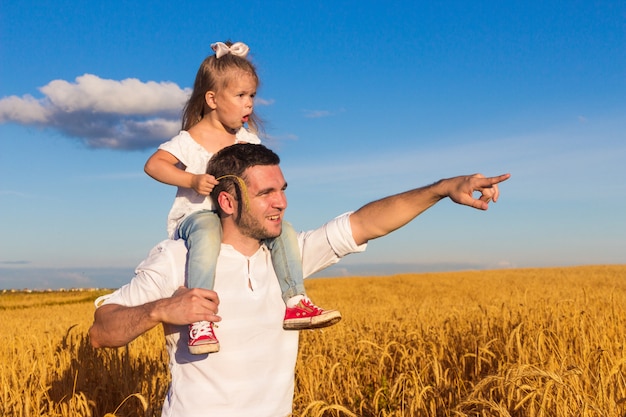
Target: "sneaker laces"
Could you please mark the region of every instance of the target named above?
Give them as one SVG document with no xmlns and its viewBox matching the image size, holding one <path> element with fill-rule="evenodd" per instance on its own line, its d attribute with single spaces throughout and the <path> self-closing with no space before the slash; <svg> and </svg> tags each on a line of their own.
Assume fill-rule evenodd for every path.
<svg viewBox="0 0 626 417">
<path fill-rule="evenodd" d="M 213 336 L 213 326 L 212 322 L 204 321 L 200 321 L 202 322 L 197 322 L 191 325 L 190 335 L 191 334 L 193 338 L 198 338 L 202 336 Z"/>
<path fill-rule="evenodd" d="M 307 298 L 305 298 L 300 301 L 301 306 L 307 307 L 312 310 L 315 315 L 323 314 L 324 310 L 323 309 L 313 304 L 311 300 Z"/>
</svg>

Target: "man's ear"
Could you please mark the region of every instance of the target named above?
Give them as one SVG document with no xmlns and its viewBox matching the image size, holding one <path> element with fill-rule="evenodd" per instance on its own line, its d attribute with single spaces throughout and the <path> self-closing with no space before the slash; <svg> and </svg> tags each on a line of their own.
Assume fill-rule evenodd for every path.
<svg viewBox="0 0 626 417">
<path fill-rule="evenodd" d="M 208 106 L 213 110 L 217 109 L 217 105 L 215 101 L 216 94 L 212 91 L 207 91 L 205 94 L 205 101 Z"/>
<path fill-rule="evenodd" d="M 217 198 L 217 201 L 222 211 L 227 215 L 233 215 L 236 211 L 236 201 L 234 197 L 226 191 L 221 191 Z"/>
</svg>

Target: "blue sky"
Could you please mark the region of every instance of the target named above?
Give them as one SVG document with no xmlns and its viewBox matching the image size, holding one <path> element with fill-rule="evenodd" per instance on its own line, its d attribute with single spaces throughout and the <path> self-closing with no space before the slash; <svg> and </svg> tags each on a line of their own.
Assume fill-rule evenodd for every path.
<svg viewBox="0 0 626 417">
<path fill-rule="evenodd" d="M 156 147 L 178 130 L 180 111 L 200 63 L 210 52 L 211 42 L 229 40 L 247 42 L 261 79 L 256 109 L 265 122 L 266 144 L 281 154 L 283 170 L 289 183 L 287 218 L 299 229 L 315 228 L 332 217 L 383 196 L 431 183 L 441 178 L 477 172 L 489 175 L 511 172 L 512 178 L 501 186 L 501 200 L 484 213 L 444 201 L 401 230 L 371 243 L 366 253 L 350 257 L 324 274 L 334 276 L 409 272 L 626 263 L 626 9 L 626 3 L 597 1 L 303 2 L 220 2 L 22 1 L 0 4 L 0 271 L 0 288 L 118 287 L 130 279 L 133 270 L 153 245 L 166 237 L 165 222 L 175 189 L 158 183 L 143 173 L 143 164 Z"/>
</svg>

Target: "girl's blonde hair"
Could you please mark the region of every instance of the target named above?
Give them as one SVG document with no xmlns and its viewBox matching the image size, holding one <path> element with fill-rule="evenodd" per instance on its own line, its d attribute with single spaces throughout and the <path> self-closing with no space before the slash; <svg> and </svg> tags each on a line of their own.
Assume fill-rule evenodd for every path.
<svg viewBox="0 0 626 417">
<path fill-rule="evenodd" d="M 251 75 L 254 79 L 258 88 L 259 80 L 255 66 L 246 58 L 231 54 L 222 55 L 219 59 L 214 54 L 206 58 L 199 67 L 195 80 L 193 90 L 183 110 L 182 121 L 182 130 L 188 130 L 200 121 L 210 110 L 205 100 L 205 95 L 207 91 L 212 91 L 216 92 L 220 89 L 225 88 L 233 77 L 237 77 L 244 73 Z M 260 130 L 261 124 L 260 120 L 253 111 L 248 122 L 249 129 L 256 133 Z M 230 47 L 233 43 L 228 40 L 225 44 Z"/>
</svg>

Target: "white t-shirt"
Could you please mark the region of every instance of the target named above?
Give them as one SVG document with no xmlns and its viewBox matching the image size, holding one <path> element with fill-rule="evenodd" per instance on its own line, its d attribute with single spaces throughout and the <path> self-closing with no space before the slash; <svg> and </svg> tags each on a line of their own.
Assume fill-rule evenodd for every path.
<svg viewBox="0 0 626 417">
<path fill-rule="evenodd" d="M 183 130 L 176 136 L 167 142 L 160 145 L 158 149 L 166 151 L 176 157 L 180 162 L 179 167 L 187 172 L 195 174 L 201 174 L 206 173 L 207 165 L 209 160 L 213 155 L 192 138 L 188 132 Z M 178 187 L 174 201 L 167 220 L 167 231 L 169 239 L 174 239 L 178 238 L 177 229 L 180 222 L 184 217 L 196 211 L 205 209 L 212 210 L 213 206 L 211 198 L 207 196 L 200 195 L 194 189 Z M 235 143 L 244 142 L 256 144 L 261 143 L 260 139 L 254 134 L 243 128 L 237 131 Z"/>
<path fill-rule="evenodd" d="M 272 264 L 270 251 L 263 245 L 253 256 L 245 257 L 230 245 L 222 244 L 217 266 L 215 289 L 220 299 L 219 315 L 223 318 L 215 332 L 220 344 L 220 351 L 209 355 L 191 355 L 187 348 L 188 326 L 164 325 L 172 382 L 163 406 L 162 416 L 204 417 L 208 416 L 231 417 L 249 416 L 262 417 L 288 416 L 292 411 L 294 376 L 298 345 L 298 332 L 282 330 L 285 308 L 280 289 Z M 166 240 L 157 245 L 137 268 L 136 275 L 129 283 L 112 294 L 99 298 L 96 303 L 133 306 L 172 296 L 178 287 L 186 284 L 185 273 L 186 249 L 182 240 Z M 299 234 L 298 238 L 302 254 L 304 275 L 308 276 L 337 262 L 346 254 L 365 251 L 366 245 L 357 246 L 352 236 L 349 218 L 349 212 L 315 230 Z"/>
</svg>

